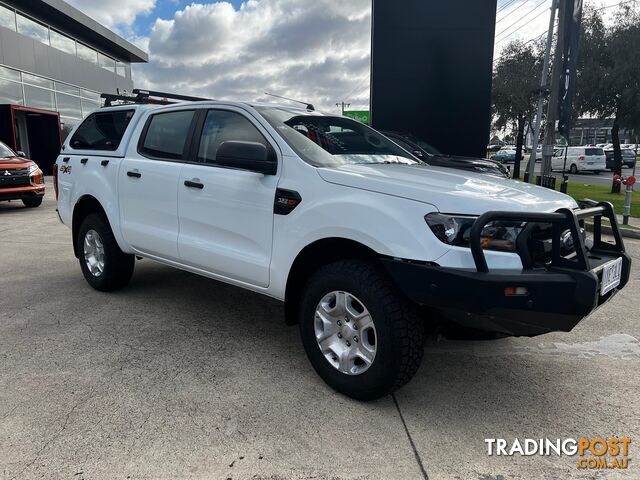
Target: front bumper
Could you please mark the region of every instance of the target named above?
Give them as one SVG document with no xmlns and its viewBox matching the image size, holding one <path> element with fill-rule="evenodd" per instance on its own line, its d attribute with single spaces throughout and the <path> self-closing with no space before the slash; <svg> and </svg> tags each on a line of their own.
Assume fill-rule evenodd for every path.
<svg viewBox="0 0 640 480">
<path fill-rule="evenodd" d="M 0 201 L 18 200 L 35 198 L 42 197 L 45 193 L 45 185 L 44 185 L 7 188 L 0 188 Z"/>
<path fill-rule="evenodd" d="M 507 212 L 489 212 L 476 220 L 471 232 L 471 249 L 476 265 L 476 269 L 454 269 L 436 265 L 389 259 L 382 259 L 384 265 L 401 290 L 416 303 L 434 308 L 450 320 L 467 327 L 514 336 L 532 336 L 555 331 L 569 331 L 585 317 L 611 298 L 629 282 L 631 259 L 625 252 L 611 204 L 599 204 L 595 207 L 576 211 L 564 209 L 552 214 L 526 214 Z M 525 268 L 520 271 L 489 271 L 480 242 L 480 233 L 486 224 L 496 219 L 552 223 L 556 234 L 553 238 L 553 258 L 545 268 Z M 603 266 L 608 262 L 622 257 L 622 272 L 619 286 L 604 295 L 600 295 Z M 579 241 L 571 258 L 560 257 L 560 234 L 567 227 Z M 594 245 L 588 250 L 580 234 L 580 223 L 587 217 L 594 217 Z M 608 217 L 613 228 L 615 244 L 604 242 L 601 237 L 601 218 Z M 528 294 L 507 296 L 504 289 L 524 288 Z"/>
</svg>

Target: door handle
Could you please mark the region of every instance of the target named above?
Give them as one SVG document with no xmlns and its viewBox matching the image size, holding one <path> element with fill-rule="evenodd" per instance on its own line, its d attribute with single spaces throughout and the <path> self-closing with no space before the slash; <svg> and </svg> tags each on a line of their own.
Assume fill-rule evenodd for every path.
<svg viewBox="0 0 640 480">
<path fill-rule="evenodd" d="M 198 182 L 187 180 L 185 180 L 184 184 L 186 187 L 193 188 L 202 189 L 204 188 L 204 184 Z"/>
<path fill-rule="evenodd" d="M 142 174 L 136 171 L 127 171 L 127 175 L 128 177 L 141 178 Z"/>
</svg>

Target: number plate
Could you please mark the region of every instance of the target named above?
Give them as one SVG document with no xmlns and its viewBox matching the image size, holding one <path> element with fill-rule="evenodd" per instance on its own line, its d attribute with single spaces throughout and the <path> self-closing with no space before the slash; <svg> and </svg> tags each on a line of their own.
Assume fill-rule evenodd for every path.
<svg viewBox="0 0 640 480">
<path fill-rule="evenodd" d="M 621 280 L 622 266 L 622 258 L 618 258 L 618 259 L 611 261 L 604 265 L 603 269 L 601 285 L 601 295 L 604 295 L 619 285 Z"/>
</svg>

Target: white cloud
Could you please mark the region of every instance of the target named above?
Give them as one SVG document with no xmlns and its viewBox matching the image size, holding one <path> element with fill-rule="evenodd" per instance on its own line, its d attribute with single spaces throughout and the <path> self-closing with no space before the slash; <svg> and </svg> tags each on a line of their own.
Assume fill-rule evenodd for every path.
<svg viewBox="0 0 640 480">
<path fill-rule="evenodd" d="M 335 109 L 335 102 L 344 101 L 364 107 L 368 102 L 368 80 L 370 61 L 370 0 L 353 0 L 346 2 L 323 0 L 302 3 L 297 0 L 248 0 L 237 10 L 229 3 L 191 4 L 168 20 L 157 19 L 148 38 L 149 64 L 136 66 L 134 72 L 136 84 L 143 87 L 194 94 L 223 99 L 265 100 L 264 91 L 309 101 L 327 109 Z"/>
<path fill-rule="evenodd" d="M 132 25 L 137 15 L 150 12 L 155 6 L 157 0 L 65 0 L 69 3 L 80 10 L 87 15 L 99 22 L 110 28 L 128 26 Z"/>
</svg>

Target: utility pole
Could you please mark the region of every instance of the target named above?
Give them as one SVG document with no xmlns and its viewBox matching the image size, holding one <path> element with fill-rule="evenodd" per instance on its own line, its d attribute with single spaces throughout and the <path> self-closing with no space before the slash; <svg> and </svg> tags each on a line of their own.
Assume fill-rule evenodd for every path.
<svg viewBox="0 0 640 480">
<path fill-rule="evenodd" d="M 341 112 L 343 116 L 344 115 L 345 109 L 350 107 L 350 103 L 346 103 L 343 101 L 339 103 L 334 104 L 337 105 L 335 106 L 341 108 Z"/>
<path fill-rule="evenodd" d="M 564 46 L 564 31 L 563 24 L 565 12 L 565 7 L 567 0 L 557 0 L 558 22 L 559 26 L 551 76 L 550 95 L 547 112 L 545 134 L 542 155 L 543 153 L 542 172 L 543 178 L 548 176 L 551 169 L 551 164 L 554 150 L 556 131 L 556 124 L 558 112 L 559 91 L 562 72 L 561 71 L 563 46 Z"/>
<path fill-rule="evenodd" d="M 532 184 L 534 177 L 534 172 L 537 155 L 537 149 L 539 141 L 540 130 L 542 119 L 544 99 L 548 90 L 548 81 L 550 58 L 556 15 L 558 0 L 552 0 L 546 46 L 544 58 L 541 82 L 540 90 L 537 103 L 536 115 L 532 132 L 532 147 L 526 171 L 527 173 L 528 182 Z"/>
</svg>

